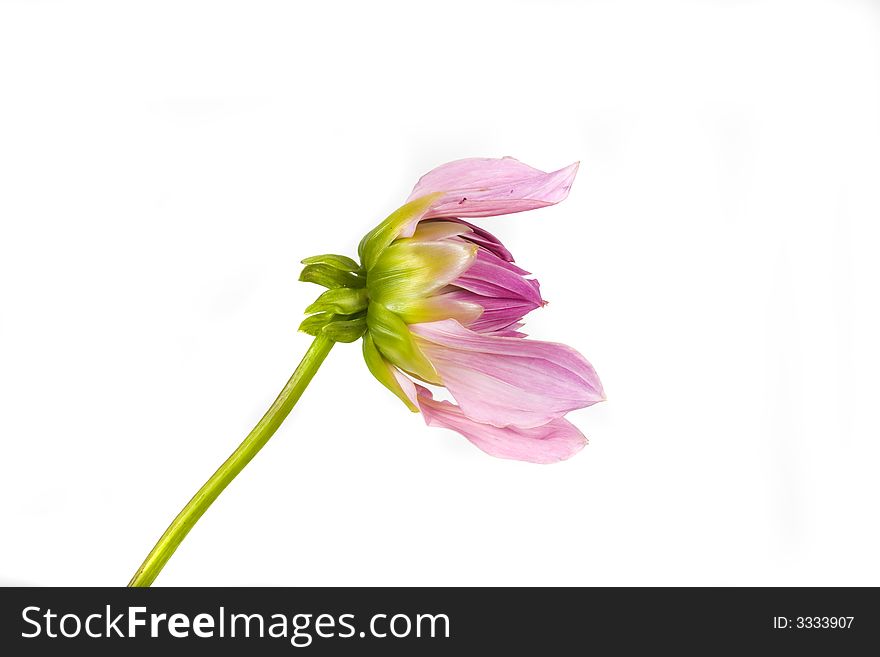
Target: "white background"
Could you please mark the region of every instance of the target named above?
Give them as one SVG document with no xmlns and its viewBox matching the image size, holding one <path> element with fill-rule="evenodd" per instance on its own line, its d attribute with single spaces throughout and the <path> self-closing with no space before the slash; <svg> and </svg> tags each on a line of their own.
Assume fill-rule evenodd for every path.
<svg viewBox="0 0 880 657">
<path fill-rule="evenodd" d="M 571 415 L 592 443 L 568 463 L 542 466 L 492 459 L 452 432 L 427 428 L 367 373 L 357 344 L 337 346 L 284 427 L 198 524 L 156 583 L 167 585 L 879 585 L 878 501 L 880 326 L 878 241 L 880 154 L 880 5 L 870 2 L 461 2 L 0 2 L 0 580 L 2 584 L 123 585 L 183 503 L 234 448 L 274 398 L 310 341 L 295 328 L 319 287 L 297 282 L 300 258 L 326 251 L 353 254 L 360 236 L 401 203 L 420 174 L 457 157 L 512 155 L 544 170 L 582 161 L 570 199 L 555 208 L 484 221 L 540 279 L 550 304 L 528 323 L 531 336 L 572 344 L 594 362 L 610 401 Z"/>
</svg>

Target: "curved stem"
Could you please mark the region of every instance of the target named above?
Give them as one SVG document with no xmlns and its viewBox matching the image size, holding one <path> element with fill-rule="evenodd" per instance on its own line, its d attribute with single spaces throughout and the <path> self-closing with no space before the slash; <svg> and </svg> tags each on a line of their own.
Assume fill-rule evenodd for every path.
<svg viewBox="0 0 880 657">
<path fill-rule="evenodd" d="M 149 587 L 193 526 L 227 486 L 244 468 L 268 441 L 287 416 L 296 403 L 333 346 L 334 341 L 319 335 L 314 340 L 297 368 L 270 408 L 239 446 L 190 500 L 166 530 L 128 584 L 129 587 Z"/>
</svg>

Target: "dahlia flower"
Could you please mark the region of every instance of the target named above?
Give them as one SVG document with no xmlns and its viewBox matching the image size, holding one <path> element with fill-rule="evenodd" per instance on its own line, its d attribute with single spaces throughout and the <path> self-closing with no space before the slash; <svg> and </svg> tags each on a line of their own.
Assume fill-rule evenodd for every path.
<svg viewBox="0 0 880 657">
<path fill-rule="evenodd" d="M 467 220 L 531 210 L 557 203 L 566 198 L 577 171 L 577 164 L 547 174 L 513 159 L 472 159 L 450 162 L 421 177 L 405 204 L 365 236 L 359 246 L 360 263 L 334 254 L 308 258 L 301 279 L 331 287 L 309 309 L 301 330 L 347 342 L 363 337 L 363 356 L 372 374 L 413 412 L 421 412 L 429 425 L 453 429 L 493 456 L 543 463 L 566 459 L 586 445 L 586 438 L 564 416 L 569 411 L 604 400 L 604 391 L 594 368 L 577 351 L 565 345 L 528 339 L 520 330 L 525 314 L 544 305 L 538 282 L 516 264 L 509 250 L 492 234 Z M 445 387 L 456 403 L 435 400 L 428 385 Z"/>
<path fill-rule="evenodd" d="M 362 341 L 363 355 L 370 372 L 412 411 L 421 413 L 428 425 L 452 429 L 492 456 L 542 463 L 564 460 L 587 444 L 583 434 L 563 417 L 570 411 L 604 400 L 604 391 L 595 370 L 580 353 L 565 345 L 528 339 L 520 330 L 525 315 L 544 305 L 538 282 L 515 263 L 511 254 L 496 237 L 470 220 L 537 209 L 565 200 L 576 174 L 577 164 L 547 174 L 511 158 L 461 160 L 442 165 L 420 178 L 407 202 L 364 237 L 358 248 L 359 262 L 342 255 L 323 255 L 305 259 L 301 279 L 329 288 L 308 308 L 300 329 L 314 336 L 312 344 L 274 403 L 246 438 L 178 514 L 133 577 L 128 586 L 149 586 L 196 522 L 271 437 L 289 413 L 336 342 Z M 454 402 L 434 398 L 432 390 L 445 389 Z"/>
</svg>

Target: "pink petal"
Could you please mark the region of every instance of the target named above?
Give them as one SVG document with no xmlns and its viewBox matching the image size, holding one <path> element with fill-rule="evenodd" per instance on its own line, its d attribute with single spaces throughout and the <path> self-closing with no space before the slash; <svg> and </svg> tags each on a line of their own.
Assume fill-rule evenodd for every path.
<svg viewBox="0 0 880 657">
<path fill-rule="evenodd" d="M 524 276 L 529 273 L 512 263 L 507 262 L 480 247 L 477 252 L 476 259 L 463 273 L 453 280 L 451 284 L 481 295 L 490 297 L 513 298 L 532 303 L 536 307 L 542 306 L 544 302 L 541 296 L 539 283 L 533 279 L 529 279 Z"/>
<path fill-rule="evenodd" d="M 519 322 L 526 314 L 539 307 L 539 303 L 518 298 L 485 296 L 466 290 L 444 293 L 445 298 L 470 304 L 477 304 L 483 308 L 483 313 L 475 319 L 468 322 L 462 321 L 460 322 L 471 330 L 481 333 L 495 332 L 510 328 L 512 324 Z"/>
<path fill-rule="evenodd" d="M 473 420 L 501 427 L 512 425 L 523 428 L 542 426 L 574 409 L 585 407 L 604 400 L 604 392 L 596 372 L 586 359 L 573 349 L 561 344 L 511 337 L 483 335 L 467 329 L 453 319 L 435 322 L 409 325 L 409 329 L 416 338 L 417 343 L 465 414 Z"/>
<path fill-rule="evenodd" d="M 416 384 L 396 367 L 390 366 L 391 372 L 394 378 L 400 386 L 403 392 L 415 406 L 419 406 L 419 400 L 417 397 Z"/>
<path fill-rule="evenodd" d="M 498 337 L 510 337 L 523 338 L 527 337 L 527 334 L 518 330 L 525 325 L 521 322 L 516 322 L 502 329 L 489 332 L 487 332 L 488 335 L 492 335 Z"/>
<path fill-rule="evenodd" d="M 473 230 L 470 234 L 464 235 L 466 239 L 488 250 L 507 262 L 513 262 L 514 259 L 512 255 L 499 239 L 491 233 L 483 228 L 461 219 L 454 220 Z"/>
<path fill-rule="evenodd" d="M 419 405 L 428 425 L 451 429 L 461 434 L 481 450 L 495 457 L 540 463 L 551 463 L 565 460 L 579 451 L 587 444 L 587 440 L 577 428 L 565 419 L 559 418 L 540 426 L 529 428 L 507 427 L 503 428 L 477 422 L 467 417 L 460 408 L 449 402 L 433 400 L 431 393 L 425 387 L 417 386 Z"/>
<path fill-rule="evenodd" d="M 578 162 L 550 174 L 524 164 L 513 158 L 506 157 L 501 159 L 475 158 L 458 160 L 440 166 L 423 176 L 415 186 L 409 200 L 436 192 L 443 192 L 444 196 L 434 202 L 423 218 L 444 217 L 457 217 L 461 218 L 495 216 L 540 208 L 555 204 L 566 198 L 577 172 Z"/>
</svg>

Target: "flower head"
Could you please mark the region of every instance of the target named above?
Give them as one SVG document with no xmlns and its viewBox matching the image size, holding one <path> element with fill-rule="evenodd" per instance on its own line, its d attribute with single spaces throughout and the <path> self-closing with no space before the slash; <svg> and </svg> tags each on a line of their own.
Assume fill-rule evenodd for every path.
<svg viewBox="0 0 880 657">
<path fill-rule="evenodd" d="M 344 256 L 328 255 L 306 259 L 301 279 L 329 287 L 308 309 L 301 330 L 349 342 L 363 337 L 363 355 L 372 374 L 415 412 L 422 412 L 428 425 L 454 429 L 487 453 L 501 457 L 537 462 L 554 462 L 571 456 L 587 444 L 583 434 L 563 417 L 569 411 L 605 400 L 597 373 L 582 355 L 565 345 L 527 339 L 519 330 L 526 314 L 544 304 L 538 282 L 514 263 L 512 255 L 495 236 L 466 220 L 518 212 L 549 206 L 565 199 L 578 169 L 576 164 L 548 174 L 510 158 L 461 160 L 442 165 L 420 178 L 406 203 L 364 237 L 359 247 L 360 264 Z M 456 403 L 435 400 L 427 384 L 446 388 Z"/>
</svg>

